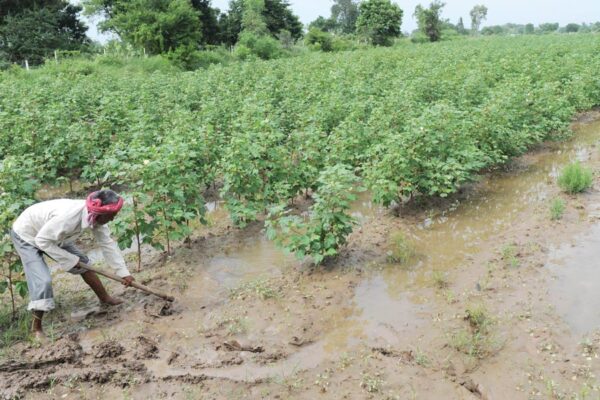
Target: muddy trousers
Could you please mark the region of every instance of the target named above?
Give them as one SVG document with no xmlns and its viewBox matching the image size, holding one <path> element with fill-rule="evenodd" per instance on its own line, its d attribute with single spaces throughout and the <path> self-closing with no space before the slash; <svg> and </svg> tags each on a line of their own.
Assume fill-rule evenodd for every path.
<svg viewBox="0 0 600 400">
<path fill-rule="evenodd" d="M 28 310 L 43 311 L 48 311 L 55 308 L 55 304 L 53 296 L 52 282 L 50 270 L 43 257 L 45 253 L 36 247 L 25 241 L 17 234 L 11 230 L 10 235 L 15 248 L 21 259 L 28 287 L 30 299 L 28 306 Z M 68 244 L 60 247 L 63 249 L 79 257 L 81 262 L 88 264 L 89 260 L 87 256 L 73 244 Z M 87 271 L 77 266 L 67 272 L 78 275 Z"/>
</svg>

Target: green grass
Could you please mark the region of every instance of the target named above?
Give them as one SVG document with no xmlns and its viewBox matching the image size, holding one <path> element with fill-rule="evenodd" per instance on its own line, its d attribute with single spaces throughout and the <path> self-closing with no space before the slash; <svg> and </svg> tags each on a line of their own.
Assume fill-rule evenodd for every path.
<svg viewBox="0 0 600 400">
<path fill-rule="evenodd" d="M 8 347 L 17 342 L 26 340 L 28 338 L 29 330 L 31 323 L 31 314 L 23 307 L 19 308 L 17 311 L 16 319 L 13 320 L 11 306 L 3 306 L 0 310 L 0 355 Z"/>
<path fill-rule="evenodd" d="M 550 205 L 550 214 L 551 220 L 555 221 L 561 219 L 564 213 L 566 207 L 566 203 L 563 199 L 559 198 L 554 198 L 556 199 L 553 199 Z"/>
<path fill-rule="evenodd" d="M 388 254 L 388 261 L 395 264 L 405 265 L 415 258 L 416 252 L 413 246 L 406 238 L 403 233 L 399 232 L 392 236 L 391 241 L 391 248 Z"/>
<path fill-rule="evenodd" d="M 482 359 L 493 353 L 498 347 L 498 343 L 492 330 L 495 321 L 484 306 L 480 305 L 471 305 L 466 309 L 465 318 L 470 327 L 457 330 L 450 338 L 449 344 L 454 349 L 475 359 Z"/>
<path fill-rule="evenodd" d="M 582 166 L 579 162 L 575 162 L 564 168 L 558 179 L 558 186 L 565 192 L 571 194 L 579 193 L 584 191 L 591 187 L 593 182 L 593 174 L 592 170 L 586 167 Z"/>
</svg>

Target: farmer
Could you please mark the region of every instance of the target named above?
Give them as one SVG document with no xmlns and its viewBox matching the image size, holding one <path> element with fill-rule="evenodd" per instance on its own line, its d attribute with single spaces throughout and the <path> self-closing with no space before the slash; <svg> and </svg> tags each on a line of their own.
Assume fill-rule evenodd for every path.
<svg viewBox="0 0 600 400">
<path fill-rule="evenodd" d="M 134 281 L 116 244 L 110 237 L 110 232 L 106 224 L 112 220 L 122 207 L 123 199 L 111 190 L 101 190 L 92 193 L 84 200 L 57 199 L 38 203 L 27 208 L 14 222 L 11 232 L 11 238 L 22 262 L 29 290 L 30 300 L 28 307 L 33 313 L 32 333 L 36 339 L 45 340 L 42 325 L 43 313 L 55 308 L 50 270 L 42 256 L 45 254 L 56 261 L 59 269 L 81 276 L 98 297 L 101 303 L 112 306 L 121 304 L 122 300 L 109 295 L 96 274 L 79 267 L 90 264 L 88 257 L 73 244 L 84 231 L 91 230 L 96 242 L 101 248 L 105 260 L 123 280 L 123 284 L 128 286 Z"/>
</svg>

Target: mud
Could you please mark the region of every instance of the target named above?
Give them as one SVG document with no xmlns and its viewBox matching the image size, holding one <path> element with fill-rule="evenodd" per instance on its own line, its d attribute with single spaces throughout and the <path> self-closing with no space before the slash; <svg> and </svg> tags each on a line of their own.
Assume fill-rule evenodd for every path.
<svg viewBox="0 0 600 400">
<path fill-rule="evenodd" d="M 562 165 L 576 159 L 600 171 L 600 113 L 588 113 L 575 123 L 576 137 L 564 143 L 548 143 L 511 163 L 507 169 L 491 172 L 450 200 L 433 204 L 413 204 L 393 212 L 375 207 L 365 195 L 355 204 L 354 213 L 362 225 L 350 236 L 348 249 L 334 262 L 318 269 L 284 254 L 266 240 L 258 223 L 241 230 L 233 229 L 216 202 L 211 207 L 209 227 L 199 227 L 191 242 L 178 248 L 171 258 L 154 254 L 137 278 L 146 284 L 174 294 L 178 300 L 172 305 L 111 283 L 109 288 L 127 301 L 120 307 L 98 310 L 95 301 L 72 276 L 58 275 L 55 288 L 65 306 L 50 314 L 48 323 L 58 323 L 58 339 L 42 348 L 21 342 L 0 365 L 0 393 L 2 398 L 69 398 L 348 399 L 470 399 L 595 398 L 599 396 L 600 351 L 598 271 L 600 222 L 600 182 L 582 196 L 561 195 L 555 182 Z M 391 263 L 388 254 L 394 250 L 392 237 L 400 231 L 415 254 L 408 263 Z M 549 201 L 560 196 L 568 203 L 563 219 L 553 222 L 549 216 Z"/>
</svg>

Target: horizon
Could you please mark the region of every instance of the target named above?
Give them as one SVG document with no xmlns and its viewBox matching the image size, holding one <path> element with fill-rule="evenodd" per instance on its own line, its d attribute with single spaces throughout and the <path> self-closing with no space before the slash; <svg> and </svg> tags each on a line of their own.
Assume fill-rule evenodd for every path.
<svg viewBox="0 0 600 400">
<path fill-rule="evenodd" d="M 469 28 L 471 24 L 469 12 L 475 5 L 482 4 L 488 7 L 488 18 L 482 22 L 482 27 L 507 24 L 511 23 L 522 24 L 532 23 L 536 26 L 542 23 L 558 23 L 562 28 L 569 23 L 592 23 L 600 21 L 600 2 L 596 0 L 576 0 L 577 6 L 560 0 L 530 0 L 525 3 L 518 0 L 448 0 L 442 12 L 442 17 L 455 24 L 462 16 L 465 27 Z M 330 11 L 333 1 L 313 0 L 289 0 L 292 10 L 299 18 L 305 27 L 320 16 L 327 18 L 331 15 Z M 418 28 L 413 15 L 415 7 L 419 4 L 428 5 L 429 1 L 419 1 L 415 0 L 397 1 L 392 0 L 403 10 L 402 31 L 408 34 Z M 96 18 L 81 17 L 88 25 L 88 36 L 92 39 L 104 43 L 114 36 L 98 32 Z M 229 0 L 211 0 L 212 7 L 217 8 L 222 12 L 227 12 L 229 8 Z M 596 15 L 596 19 L 590 19 L 589 15 Z"/>
</svg>

